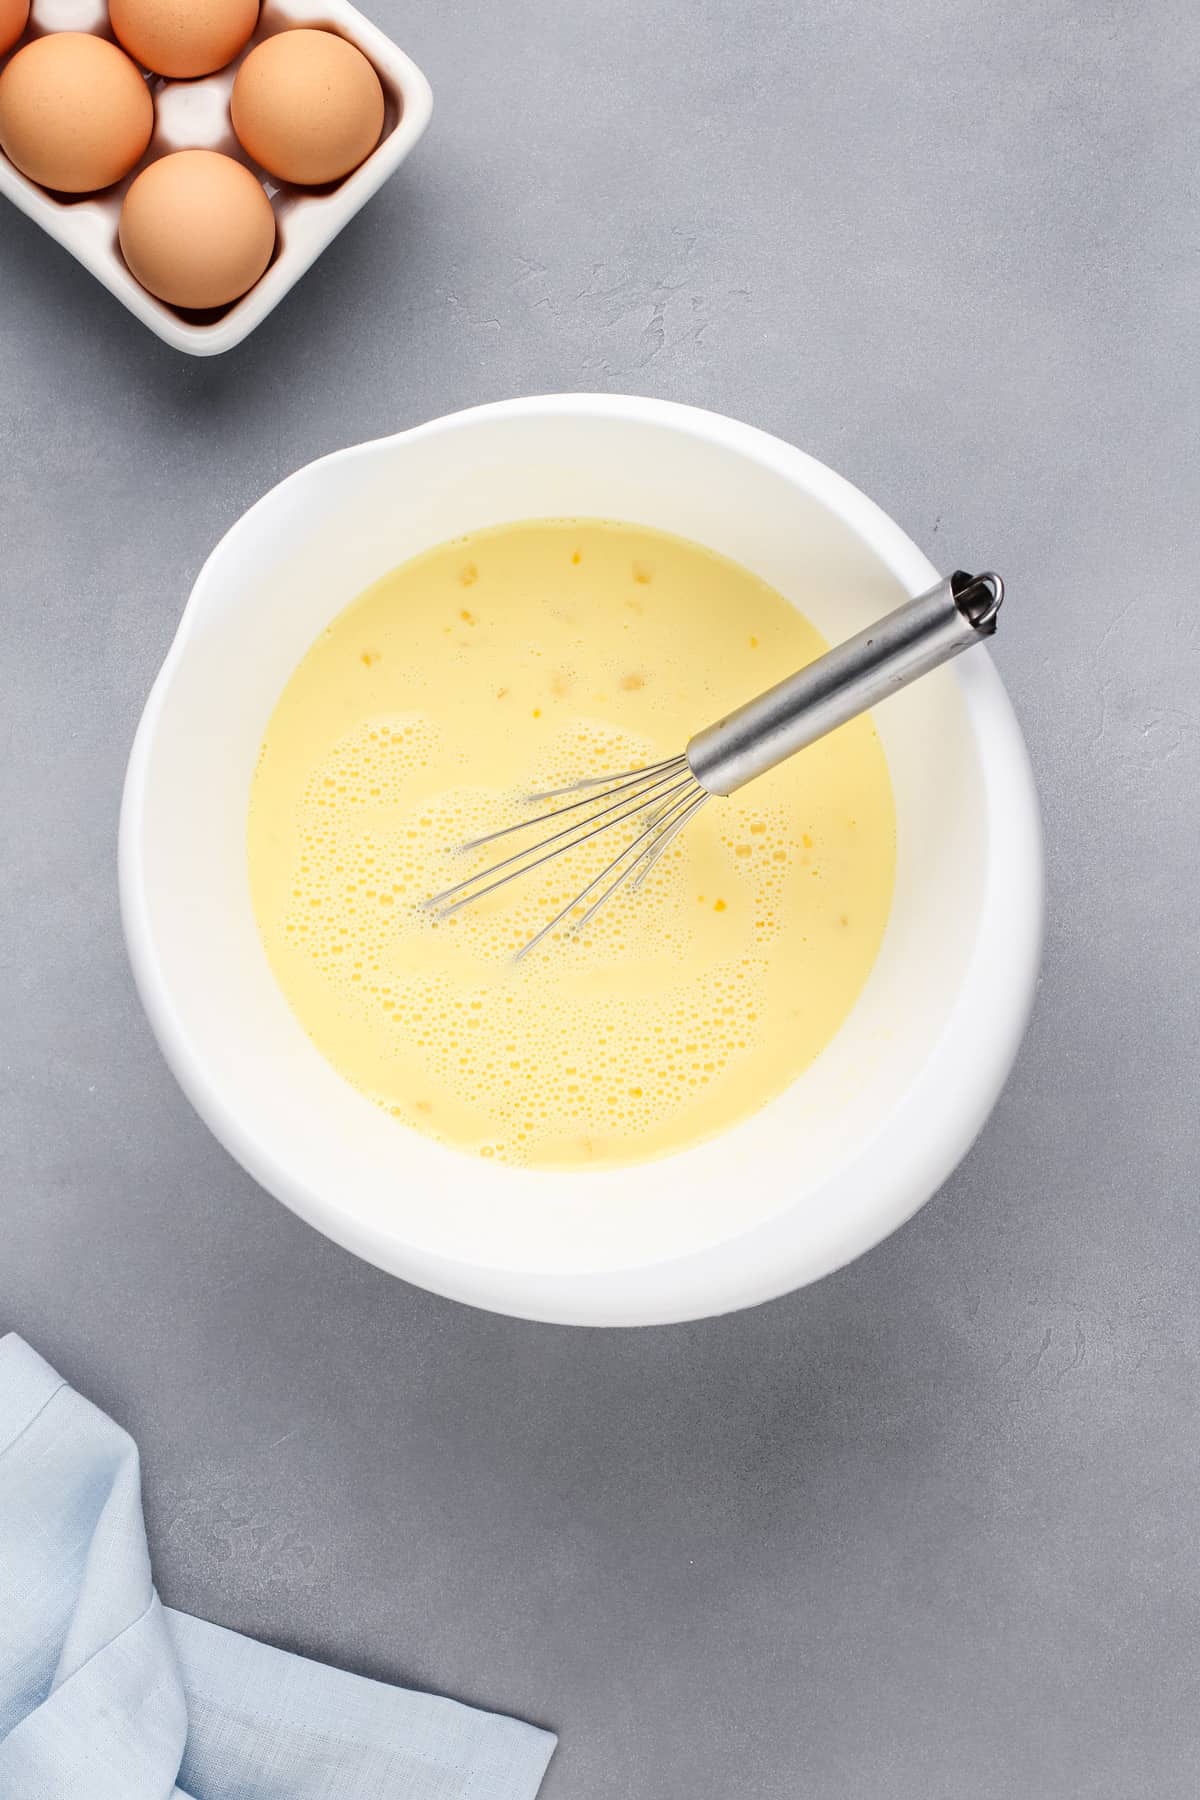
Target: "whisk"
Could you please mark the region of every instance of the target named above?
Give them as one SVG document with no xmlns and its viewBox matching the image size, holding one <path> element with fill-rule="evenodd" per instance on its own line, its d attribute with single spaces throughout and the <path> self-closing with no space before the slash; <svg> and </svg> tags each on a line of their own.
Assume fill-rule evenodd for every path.
<svg viewBox="0 0 1200 1800">
<path fill-rule="evenodd" d="M 611 830 L 630 837 L 618 854 L 515 954 L 518 962 L 567 921 L 579 933 L 620 889 L 639 890 L 671 843 L 713 796 L 727 796 L 841 725 L 993 633 L 1005 590 L 1000 576 L 988 571 L 974 577 L 960 570 L 773 687 L 695 734 L 682 752 L 631 772 L 587 778 L 560 788 L 523 796 L 524 804 L 562 803 L 459 846 L 462 854 L 517 834 L 555 828 L 433 897 L 425 905 L 442 919 Z"/>
</svg>

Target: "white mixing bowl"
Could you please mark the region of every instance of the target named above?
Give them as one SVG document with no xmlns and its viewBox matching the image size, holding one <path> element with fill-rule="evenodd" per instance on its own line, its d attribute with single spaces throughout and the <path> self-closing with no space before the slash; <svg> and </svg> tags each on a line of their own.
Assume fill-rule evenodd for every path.
<svg viewBox="0 0 1200 1800">
<path fill-rule="evenodd" d="M 890 520 L 848 483 L 786 443 L 707 412 L 640 398 L 561 396 L 489 405 L 321 459 L 273 489 L 225 535 L 201 572 L 140 724 L 125 784 L 120 847 L 121 902 L 132 965 L 149 1018 L 178 1081 L 215 1134 L 266 1188 L 322 1232 L 380 1267 L 448 1296 L 522 1317 L 613 1326 L 694 1318 L 752 1304 L 812 1281 L 876 1243 L 930 1197 L 973 1142 L 1007 1077 L 1027 1020 L 1039 963 L 1043 875 L 1036 796 L 1021 733 L 987 652 L 979 648 L 889 701 L 876 715 L 894 783 L 898 825 L 897 890 L 884 944 L 863 994 L 832 1044 L 787 1092 L 737 1128 L 677 1156 L 613 1171 L 559 1173 L 506 1168 L 447 1149 L 399 1125 L 346 1084 L 310 1043 L 272 978 L 251 912 L 245 826 L 250 782 L 265 725 L 288 676 L 319 632 L 371 581 L 426 548 L 474 529 L 526 517 L 599 516 L 678 532 L 738 561 L 784 592 L 836 641 L 933 583 L 938 572 Z M 1019 595 L 1004 623 L 1021 630 Z"/>
</svg>

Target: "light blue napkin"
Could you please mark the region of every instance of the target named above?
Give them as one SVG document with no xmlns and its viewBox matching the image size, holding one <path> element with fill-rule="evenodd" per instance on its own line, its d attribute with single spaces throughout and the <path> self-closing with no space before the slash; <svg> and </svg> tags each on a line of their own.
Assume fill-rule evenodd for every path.
<svg viewBox="0 0 1200 1800">
<path fill-rule="evenodd" d="M 126 1433 L 74 1391 L 20 1338 L 0 1338 L 0 1797 L 10 1800 L 534 1800 L 556 1739 L 525 1724 L 325 1667 L 163 1607 L 154 1592 L 142 1513 L 137 1449 Z"/>
</svg>

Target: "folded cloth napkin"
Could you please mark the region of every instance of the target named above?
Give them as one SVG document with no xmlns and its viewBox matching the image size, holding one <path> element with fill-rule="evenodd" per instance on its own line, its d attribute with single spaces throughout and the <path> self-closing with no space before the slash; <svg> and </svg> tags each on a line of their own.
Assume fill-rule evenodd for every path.
<svg viewBox="0 0 1200 1800">
<path fill-rule="evenodd" d="M 20 1338 L 0 1338 L 0 1795 L 5 1800 L 419 1800 L 534 1800 L 556 1739 L 516 1721 L 335 1670 L 163 1607 L 154 1590 L 142 1514 L 137 1449 L 126 1433 L 72 1389 Z"/>
</svg>

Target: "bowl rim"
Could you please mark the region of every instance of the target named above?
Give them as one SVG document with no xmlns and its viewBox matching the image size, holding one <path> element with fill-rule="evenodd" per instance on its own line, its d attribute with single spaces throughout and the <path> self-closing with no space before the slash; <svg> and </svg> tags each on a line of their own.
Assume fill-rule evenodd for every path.
<svg viewBox="0 0 1200 1800">
<path fill-rule="evenodd" d="M 710 1316 L 775 1298 L 835 1270 L 880 1242 L 929 1200 L 969 1150 L 999 1097 L 1024 1036 L 1038 983 L 1043 927 L 1043 853 L 1037 797 L 1026 745 L 999 675 L 986 652 L 951 664 L 978 747 L 987 847 L 977 935 L 952 1008 L 940 1034 L 893 1111 L 860 1141 L 819 1190 L 825 1228 L 797 1243 L 788 1228 L 796 1207 L 787 1204 L 746 1233 L 677 1257 L 601 1271 L 524 1270 L 428 1252 L 351 1214 L 339 1201 L 292 1177 L 216 1089 L 171 1002 L 155 949 L 145 882 L 142 827 L 153 741 L 172 681 L 216 570 L 283 500 L 333 467 L 386 452 L 398 443 L 502 419 L 567 417 L 666 426 L 734 451 L 794 481 L 831 510 L 913 595 L 935 582 L 939 573 L 896 523 L 853 484 L 795 446 L 753 427 L 698 407 L 635 396 L 565 393 L 489 402 L 318 457 L 275 485 L 229 527 L 202 566 L 142 713 L 128 763 L 120 814 L 118 864 L 120 905 L 127 949 L 139 995 L 169 1068 L 212 1133 L 265 1189 L 329 1238 L 384 1270 L 449 1298 L 527 1319 L 569 1324 L 618 1325 L 665 1323 Z"/>
</svg>

